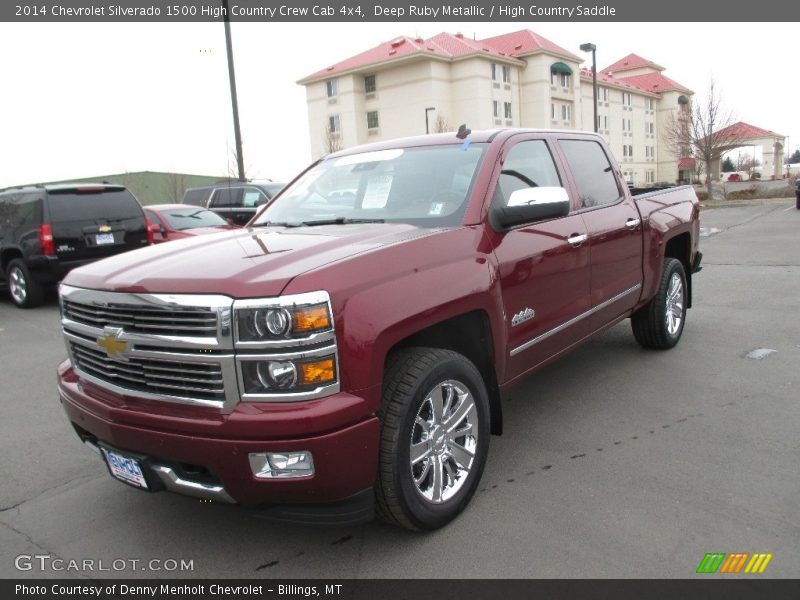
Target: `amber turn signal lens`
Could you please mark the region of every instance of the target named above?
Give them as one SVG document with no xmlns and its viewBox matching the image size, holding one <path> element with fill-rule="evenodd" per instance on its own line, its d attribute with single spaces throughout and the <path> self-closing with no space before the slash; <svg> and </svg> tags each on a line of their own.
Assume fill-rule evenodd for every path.
<svg viewBox="0 0 800 600">
<path fill-rule="evenodd" d="M 311 332 L 330 328 L 330 319 L 326 305 L 317 305 L 313 306 L 295 309 L 293 313 L 293 332 Z"/>
<path fill-rule="evenodd" d="M 299 372 L 299 385 L 311 385 L 328 383 L 334 381 L 336 377 L 333 358 L 328 358 L 318 361 L 298 364 Z"/>
</svg>

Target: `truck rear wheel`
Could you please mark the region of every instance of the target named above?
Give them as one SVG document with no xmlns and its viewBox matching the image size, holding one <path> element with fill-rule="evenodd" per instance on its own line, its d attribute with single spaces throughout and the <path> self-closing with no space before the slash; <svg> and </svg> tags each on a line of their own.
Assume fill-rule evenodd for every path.
<svg viewBox="0 0 800 600">
<path fill-rule="evenodd" d="M 489 400 L 482 377 L 473 364 L 461 354 L 448 350 L 428 348 L 407 348 L 395 352 L 388 361 L 384 379 L 379 469 L 376 487 L 376 502 L 378 517 L 387 522 L 414 530 L 431 530 L 443 526 L 457 516 L 468 504 L 478 485 L 487 457 L 489 441 Z"/>
<path fill-rule="evenodd" d="M 632 315 L 631 320 L 633 333 L 639 344 L 646 348 L 659 349 L 668 349 L 674 347 L 680 339 L 685 323 L 687 305 L 686 278 L 685 271 L 681 262 L 673 258 L 666 258 L 664 264 L 658 289 L 656 294 L 648 304 Z"/>
<path fill-rule="evenodd" d="M 6 275 L 10 296 L 15 305 L 21 308 L 29 308 L 41 305 L 44 298 L 44 291 L 41 285 L 33 279 L 28 268 L 22 259 L 14 259 L 9 263 Z"/>
</svg>

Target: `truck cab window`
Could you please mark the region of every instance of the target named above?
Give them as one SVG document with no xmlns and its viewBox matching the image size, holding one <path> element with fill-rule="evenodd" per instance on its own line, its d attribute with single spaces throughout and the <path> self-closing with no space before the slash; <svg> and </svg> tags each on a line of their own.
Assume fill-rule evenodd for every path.
<svg viewBox="0 0 800 600">
<path fill-rule="evenodd" d="M 579 193 L 582 207 L 587 208 L 600 206 L 617 202 L 622 196 L 611 164 L 602 147 L 598 142 L 589 140 L 559 140 L 559 144 L 563 150 L 572 172 L 573 177 Z"/>
<path fill-rule="evenodd" d="M 529 187 L 558 187 L 562 185 L 551 154 L 544 140 L 528 140 L 516 144 L 510 151 L 503 164 L 495 194 L 495 202 L 507 204 L 511 194 L 517 190 Z"/>
</svg>

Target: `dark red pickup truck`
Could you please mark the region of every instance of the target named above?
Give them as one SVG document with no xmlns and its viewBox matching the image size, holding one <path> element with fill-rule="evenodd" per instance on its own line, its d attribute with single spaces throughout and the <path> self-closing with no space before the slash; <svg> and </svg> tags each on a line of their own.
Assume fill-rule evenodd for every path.
<svg viewBox="0 0 800 600">
<path fill-rule="evenodd" d="M 358 522 L 377 514 L 388 521 L 418 531 L 442 526 L 464 509 L 479 484 L 492 434 L 502 433 L 501 391 L 623 319 L 631 318 L 634 336 L 644 347 L 666 349 L 679 342 L 691 301 L 692 273 L 699 270 L 697 197 L 689 186 L 632 197 L 604 141 L 596 135 L 563 131 L 505 130 L 408 138 L 339 152 L 311 165 L 244 229 L 134 251 L 72 271 L 60 288 L 62 322 L 69 358 L 57 370 L 60 400 L 80 437 L 103 457 L 112 476 L 148 491 L 168 490 L 260 509 L 261 514 L 292 521 Z"/>
</svg>

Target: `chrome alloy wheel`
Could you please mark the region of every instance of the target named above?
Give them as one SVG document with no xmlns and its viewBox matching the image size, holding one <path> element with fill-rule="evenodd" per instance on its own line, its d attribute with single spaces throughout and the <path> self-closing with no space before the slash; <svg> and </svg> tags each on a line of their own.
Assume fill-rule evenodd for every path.
<svg viewBox="0 0 800 600">
<path fill-rule="evenodd" d="M 684 286 L 683 281 L 678 273 L 672 273 L 666 295 L 666 308 L 665 315 L 667 331 L 673 337 L 680 329 L 683 318 L 684 302 Z"/>
<path fill-rule="evenodd" d="M 453 380 L 446 380 L 433 388 L 425 397 L 415 418 L 411 433 L 410 448 L 410 468 L 415 488 L 424 499 L 433 504 L 443 504 L 457 494 L 467 479 L 474 462 L 478 440 L 478 415 L 474 398 L 464 383 Z"/>
<path fill-rule="evenodd" d="M 18 304 L 24 304 L 28 295 L 28 284 L 24 274 L 20 268 L 16 266 L 13 266 L 9 273 L 8 282 L 10 292 L 14 300 Z"/>
</svg>

